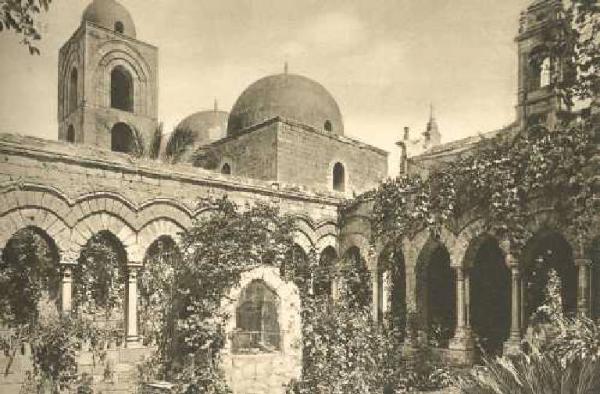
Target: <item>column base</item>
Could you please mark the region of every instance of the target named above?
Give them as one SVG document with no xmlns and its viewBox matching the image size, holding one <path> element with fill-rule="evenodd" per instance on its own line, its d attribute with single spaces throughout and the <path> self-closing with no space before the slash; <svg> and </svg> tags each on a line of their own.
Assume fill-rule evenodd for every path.
<svg viewBox="0 0 600 394">
<path fill-rule="evenodd" d="M 469 366 L 474 364 L 476 356 L 475 343 L 471 329 L 462 329 L 457 331 L 456 335 L 451 339 L 446 354 L 447 361 L 454 365 L 467 365 Z"/>
<path fill-rule="evenodd" d="M 512 355 L 516 354 L 520 352 L 522 348 L 521 344 L 522 340 L 520 337 L 514 336 L 512 336 L 504 342 L 503 349 L 503 355 Z"/>
<path fill-rule="evenodd" d="M 475 348 L 475 343 L 472 332 L 469 328 L 458 329 L 455 335 L 450 341 L 449 345 L 449 349 L 454 350 L 471 350 Z"/>
<path fill-rule="evenodd" d="M 141 339 L 139 336 L 128 336 L 126 339 L 125 347 L 127 348 L 134 349 L 142 348 L 143 346 Z"/>
</svg>

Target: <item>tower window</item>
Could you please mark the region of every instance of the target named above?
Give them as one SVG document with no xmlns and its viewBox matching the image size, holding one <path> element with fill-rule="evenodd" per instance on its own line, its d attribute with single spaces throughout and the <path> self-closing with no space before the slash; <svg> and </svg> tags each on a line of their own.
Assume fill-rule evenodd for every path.
<svg viewBox="0 0 600 394">
<path fill-rule="evenodd" d="M 545 57 L 541 64 L 540 73 L 540 87 L 545 87 L 550 85 L 551 83 L 551 62 L 549 57 Z"/>
<path fill-rule="evenodd" d="M 135 144 L 133 132 L 131 128 L 127 124 L 123 123 L 118 123 L 113 126 L 111 133 L 111 150 L 115 152 L 128 153 L 132 152 L 134 150 Z"/>
<path fill-rule="evenodd" d="M 118 34 L 123 34 L 124 32 L 124 26 L 122 22 L 121 21 L 117 21 L 115 24 L 115 32 L 120 33 Z"/>
<path fill-rule="evenodd" d="M 69 125 L 67 132 L 66 140 L 70 143 L 74 143 L 75 141 L 75 131 L 73 125 Z"/>
<path fill-rule="evenodd" d="M 331 132 L 332 130 L 332 125 L 331 121 L 327 120 L 326 120 L 324 124 L 324 127 L 325 131 Z"/>
<path fill-rule="evenodd" d="M 333 170 L 333 189 L 336 191 L 345 191 L 345 171 L 344 166 L 340 163 L 339 162 L 334 165 Z"/>
<path fill-rule="evenodd" d="M 528 90 L 532 91 L 551 85 L 551 72 L 552 65 L 551 59 L 548 55 L 548 49 L 542 46 L 543 47 L 537 47 L 531 51 L 528 57 L 527 76 L 527 80 Z"/>
<path fill-rule="evenodd" d="M 73 111 L 77 108 L 78 100 L 78 72 L 76 68 L 73 68 L 70 75 L 68 90 L 68 111 L 69 113 Z"/>
<path fill-rule="evenodd" d="M 233 350 L 239 352 L 256 351 L 268 352 L 280 349 L 280 331 L 278 317 L 278 313 L 279 299 L 276 293 L 268 287 L 264 281 L 260 280 L 254 280 L 243 290 L 240 299 L 236 312 L 236 331 L 233 336 Z"/>
<path fill-rule="evenodd" d="M 222 174 L 230 175 L 231 173 L 231 168 L 229 164 L 227 163 L 226 163 L 222 166 L 221 171 Z"/>
<path fill-rule="evenodd" d="M 116 66 L 111 73 L 111 107 L 125 111 L 133 112 L 133 81 L 130 73 L 122 66 Z"/>
</svg>

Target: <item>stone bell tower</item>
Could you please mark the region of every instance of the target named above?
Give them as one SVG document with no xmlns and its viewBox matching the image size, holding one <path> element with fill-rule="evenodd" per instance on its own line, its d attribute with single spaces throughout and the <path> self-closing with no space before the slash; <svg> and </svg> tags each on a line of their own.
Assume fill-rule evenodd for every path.
<svg viewBox="0 0 600 394">
<path fill-rule="evenodd" d="M 524 127 L 536 124 L 541 124 L 551 127 L 555 124 L 561 111 L 565 109 L 555 89 L 556 83 L 561 81 L 564 63 L 551 53 L 550 42 L 559 38 L 562 30 L 562 17 L 564 10 L 561 0 L 535 0 L 526 10 L 521 13 L 519 33 L 516 39 L 518 47 L 518 99 L 517 112 L 519 124 Z"/>
<path fill-rule="evenodd" d="M 125 153 L 141 148 L 147 149 L 151 138 L 158 124 L 158 87 L 157 83 L 158 65 L 158 48 L 137 40 L 134 22 L 128 11 L 115 0 L 94 0 L 83 12 L 81 24 L 69 40 L 64 44 L 59 53 L 58 88 L 58 107 L 59 139 L 74 143 L 90 145 Z"/>
</svg>

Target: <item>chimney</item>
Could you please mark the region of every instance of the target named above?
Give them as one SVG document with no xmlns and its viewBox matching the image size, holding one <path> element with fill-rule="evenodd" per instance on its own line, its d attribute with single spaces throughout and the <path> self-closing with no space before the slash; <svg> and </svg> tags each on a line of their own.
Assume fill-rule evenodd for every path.
<svg viewBox="0 0 600 394">
<path fill-rule="evenodd" d="M 408 141 L 409 140 L 410 128 L 406 126 L 405 128 L 404 126 L 404 134 L 403 139 L 404 141 Z"/>
</svg>

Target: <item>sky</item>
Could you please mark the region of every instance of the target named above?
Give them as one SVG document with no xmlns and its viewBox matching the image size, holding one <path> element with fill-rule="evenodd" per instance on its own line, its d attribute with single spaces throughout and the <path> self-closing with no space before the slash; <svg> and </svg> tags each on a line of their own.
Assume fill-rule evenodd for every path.
<svg viewBox="0 0 600 394">
<path fill-rule="evenodd" d="M 287 60 L 290 72 L 304 75 L 323 84 L 337 100 L 343 115 L 346 135 L 389 151 L 393 168 L 398 154 L 395 142 L 401 138 L 404 126 L 409 126 L 414 136 L 424 130 L 432 103 L 444 142 L 503 127 L 515 119 L 517 62 L 515 38 L 519 14 L 532 0 L 119 0 L 131 13 L 136 25 L 138 39 L 159 46 L 159 119 L 170 132 L 183 117 L 199 110 L 212 108 L 216 98 L 222 110 L 229 110 L 246 87 L 263 76 L 282 72 Z M 44 38 L 38 44 L 41 56 L 31 56 L 12 33 L 0 32 L 0 132 L 18 133 L 51 139 L 57 139 L 57 76 L 58 50 L 79 25 L 82 12 L 91 0 L 53 0 L 50 11 L 39 18 Z"/>
</svg>

